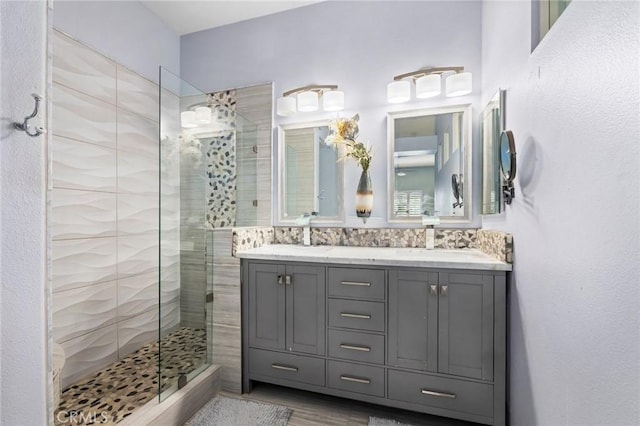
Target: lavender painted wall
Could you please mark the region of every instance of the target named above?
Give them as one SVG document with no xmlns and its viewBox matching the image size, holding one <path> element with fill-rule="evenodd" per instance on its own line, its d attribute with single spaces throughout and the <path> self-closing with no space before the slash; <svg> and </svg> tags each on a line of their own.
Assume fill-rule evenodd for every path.
<svg viewBox="0 0 640 426">
<path fill-rule="evenodd" d="M 514 234 L 515 258 L 510 293 L 511 425 L 581 424 L 640 425 L 639 403 L 640 399 L 639 248 L 639 152 L 638 147 L 640 98 L 639 91 L 639 2 L 587 1 L 574 0 L 532 54 L 530 47 L 531 6 L 529 2 L 483 2 L 483 105 L 500 86 L 507 89 L 507 128 L 514 130 L 518 156 L 515 200 L 502 216 L 484 216 L 482 225 Z"/>
<path fill-rule="evenodd" d="M 337 84 L 345 93 L 347 109 L 339 114 L 345 116 L 360 113 L 360 138 L 373 144 L 375 154 L 371 170 L 375 194 L 373 216 L 366 226 L 386 226 L 387 184 L 386 114 L 390 111 L 470 103 L 474 105 L 474 115 L 478 111 L 481 74 L 481 2 L 399 2 L 395 1 L 365 2 L 330 1 L 239 23 L 186 35 L 181 38 L 181 70 L 183 78 L 208 92 L 273 80 L 275 97 L 279 97 L 284 91 L 309 84 Z M 457 98 L 436 97 L 430 100 L 391 106 L 386 102 L 386 86 L 395 75 L 429 66 L 449 66 L 462 65 L 474 75 L 475 93 L 469 96 Z M 345 226 L 362 226 L 362 221 L 355 217 L 355 191 L 361 170 L 352 162 L 346 162 L 344 194 L 346 219 Z M 336 113 L 301 113 L 289 118 L 275 117 L 275 125 L 332 118 Z M 277 160 L 274 160 L 274 201 L 277 196 Z M 475 179 L 475 193 L 479 194 L 479 179 Z M 274 159 L 277 159 L 276 149 L 277 136 L 274 136 Z M 279 217 L 275 209 L 272 217 Z"/>
<path fill-rule="evenodd" d="M 54 27 L 64 32 L 106 56 L 156 82 L 159 74 L 158 67 L 161 65 L 176 74 L 180 73 L 180 37 L 156 15 L 137 1 L 59 1 L 54 1 L 53 18 Z"/>
<path fill-rule="evenodd" d="M 30 95 L 34 92 L 46 95 L 46 39 L 49 26 L 47 15 L 47 2 L 3 1 L 0 5 L 0 90 L 2 94 L 0 108 L 0 198 L 1 202 L 0 265 L 1 298 L 0 309 L 0 425 L 48 425 L 47 369 L 47 343 L 48 337 L 46 312 L 48 288 L 46 273 L 46 166 L 47 136 L 32 138 L 13 129 L 11 122 L 21 119 L 33 109 L 33 100 Z M 46 107 L 40 113 L 37 122 L 46 125 Z"/>
</svg>

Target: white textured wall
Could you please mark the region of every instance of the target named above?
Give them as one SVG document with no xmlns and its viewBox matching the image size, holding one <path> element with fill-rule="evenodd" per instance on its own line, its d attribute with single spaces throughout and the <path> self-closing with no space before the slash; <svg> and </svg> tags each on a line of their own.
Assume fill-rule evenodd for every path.
<svg viewBox="0 0 640 426">
<path fill-rule="evenodd" d="M 70 35 L 123 65 L 154 81 L 158 82 L 158 67 L 162 65 L 174 73 L 180 74 L 180 37 L 162 21 L 159 17 L 149 10 L 140 1 L 71 1 L 55 0 L 53 17 L 54 27 Z"/>
<path fill-rule="evenodd" d="M 158 339 L 159 302 L 163 303 L 161 322 L 164 331 L 175 328 L 180 322 L 179 258 L 171 255 L 179 244 L 179 222 L 166 217 L 167 211 L 177 211 L 179 198 L 169 194 L 178 183 L 170 184 L 167 174 L 163 172 L 163 253 L 162 288 L 159 294 L 158 255 L 159 206 L 158 85 L 54 30 L 53 37 L 52 162 L 51 223 L 53 287 L 53 337 L 66 351 L 66 363 L 61 375 L 61 382 L 64 387 Z M 163 104 L 163 111 L 168 112 L 168 106 Z"/>
<path fill-rule="evenodd" d="M 479 105 L 479 89 L 481 73 L 481 3 L 477 1 L 432 1 L 416 2 L 394 1 L 359 2 L 330 1 L 320 3 L 234 24 L 181 36 L 181 72 L 184 79 L 206 91 L 213 91 L 270 81 L 274 81 L 274 97 L 280 97 L 284 91 L 310 84 L 337 84 L 345 93 L 345 111 L 339 113 L 342 117 L 360 113 L 360 137 L 373 145 L 375 156 L 370 169 L 374 193 L 373 215 L 367 222 L 367 227 L 387 226 L 387 140 L 386 115 L 388 111 L 463 104 Z M 393 76 L 431 66 L 459 66 L 473 73 L 476 90 L 472 95 L 454 98 L 439 97 L 392 106 L 386 101 L 386 88 Z M 351 161 L 346 161 L 344 193 L 345 211 L 345 226 L 363 226 L 363 221 L 355 216 L 355 194 L 361 170 Z M 288 118 L 275 117 L 274 125 L 334 118 L 336 113 L 300 113 Z M 277 171 L 274 175 L 273 199 L 277 200 Z M 477 182 L 473 186 L 477 197 L 480 188 Z M 278 167 L 274 150 L 274 171 Z M 274 217 L 277 224 L 278 212 L 274 207 Z"/>
<path fill-rule="evenodd" d="M 46 166 L 46 137 L 31 138 L 14 130 L 11 125 L 12 121 L 20 120 L 33 109 L 32 92 L 45 93 L 46 32 L 48 27 L 46 2 L 4 2 L 0 3 L 0 74 L 1 78 L 0 129 L 0 189 L 1 209 L 0 280 L 2 293 L 0 307 L 0 392 L 2 396 L 0 403 L 0 425 L 47 425 L 47 334 L 45 310 L 47 289 L 46 282 L 45 174 Z M 43 122 L 47 110 L 41 112 L 39 121 Z"/>
<path fill-rule="evenodd" d="M 507 88 L 507 127 L 514 131 L 518 155 L 515 201 L 502 216 L 484 218 L 483 226 L 505 230 L 514 234 L 515 256 L 510 295 L 511 425 L 640 425 L 639 404 L 640 355 L 639 292 L 639 147 L 639 2 L 587 1 L 574 0 L 535 50 L 530 54 L 530 2 L 483 2 L 483 104 L 501 87 Z"/>
</svg>

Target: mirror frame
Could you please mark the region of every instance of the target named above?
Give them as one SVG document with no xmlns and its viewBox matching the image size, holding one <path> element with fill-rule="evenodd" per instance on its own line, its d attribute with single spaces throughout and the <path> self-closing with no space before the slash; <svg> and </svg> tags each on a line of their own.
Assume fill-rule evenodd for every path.
<svg viewBox="0 0 640 426">
<path fill-rule="evenodd" d="M 285 139 L 285 131 L 292 130 L 325 126 L 329 125 L 329 119 L 306 122 L 283 124 L 278 126 L 278 142 L 277 146 L 278 152 L 278 190 L 277 194 L 278 198 L 278 221 L 282 224 L 291 225 L 295 223 L 296 217 L 290 216 L 284 216 L 286 202 L 284 182 L 285 182 L 285 171 L 284 167 L 285 157 L 284 143 Z M 338 195 L 338 216 L 315 216 L 311 224 L 342 224 L 344 221 L 344 161 L 338 161 L 337 193 Z M 343 147 L 339 145 L 337 146 L 338 159 L 342 158 L 343 152 Z"/>
<path fill-rule="evenodd" d="M 418 224 L 422 226 L 422 216 L 406 217 L 396 216 L 393 211 L 395 186 L 395 172 L 393 160 L 395 147 L 395 119 L 436 115 L 460 112 L 463 113 L 461 146 L 464 147 L 463 158 L 463 168 L 457 173 L 462 175 L 462 182 L 464 186 L 464 215 L 439 216 L 441 224 L 468 223 L 472 222 L 473 208 L 471 187 L 473 189 L 472 176 L 472 160 L 473 156 L 472 129 L 472 104 L 466 104 L 449 106 L 424 108 L 402 111 L 395 111 L 387 113 L 387 161 L 388 165 L 387 172 L 387 222 L 393 223 Z"/>
<path fill-rule="evenodd" d="M 480 114 L 480 132 L 482 156 L 481 186 L 480 205 L 480 214 L 485 215 L 500 214 L 503 210 L 502 194 L 503 178 L 500 168 L 499 147 L 501 134 L 506 128 L 506 89 L 499 89 L 491 98 Z M 493 140 L 485 140 L 484 135 L 484 130 L 485 120 L 488 114 L 497 110 L 499 115 L 500 127 L 498 133 L 493 135 Z M 485 189 L 492 188 L 496 190 L 496 201 L 490 205 L 496 210 L 491 212 L 490 208 L 485 202 Z M 492 182 L 487 172 L 490 168 L 495 174 L 495 178 Z M 490 162 L 491 157 L 495 158 L 495 163 Z M 491 151 L 486 150 L 490 147 Z"/>
</svg>

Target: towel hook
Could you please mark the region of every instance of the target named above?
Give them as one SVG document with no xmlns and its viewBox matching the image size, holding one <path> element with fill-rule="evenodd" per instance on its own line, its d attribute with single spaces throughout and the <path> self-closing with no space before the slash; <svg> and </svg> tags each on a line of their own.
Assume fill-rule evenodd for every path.
<svg viewBox="0 0 640 426">
<path fill-rule="evenodd" d="M 34 132 L 29 131 L 31 127 L 28 120 L 30 120 L 38 115 L 40 103 L 43 98 L 36 94 L 32 94 L 35 101 L 34 111 L 30 115 L 25 117 L 23 123 L 13 122 L 14 128 L 24 131 L 28 135 L 32 137 L 36 137 L 42 134 L 46 134 L 46 129 L 42 126 L 36 126 Z"/>
</svg>

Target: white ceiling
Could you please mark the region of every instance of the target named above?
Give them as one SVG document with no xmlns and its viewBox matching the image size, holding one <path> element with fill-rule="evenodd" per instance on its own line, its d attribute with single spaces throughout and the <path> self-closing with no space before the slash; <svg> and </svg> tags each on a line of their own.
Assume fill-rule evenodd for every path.
<svg viewBox="0 0 640 426">
<path fill-rule="evenodd" d="M 203 1 L 189 0 L 176 0 L 172 1 L 156 0 L 142 0 L 143 4 L 161 18 L 171 28 L 181 35 L 271 14 L 319 2 L 320 1 L 296 0 L 275 1 L 267 0 L 207 0 Z"/>
</svg>

